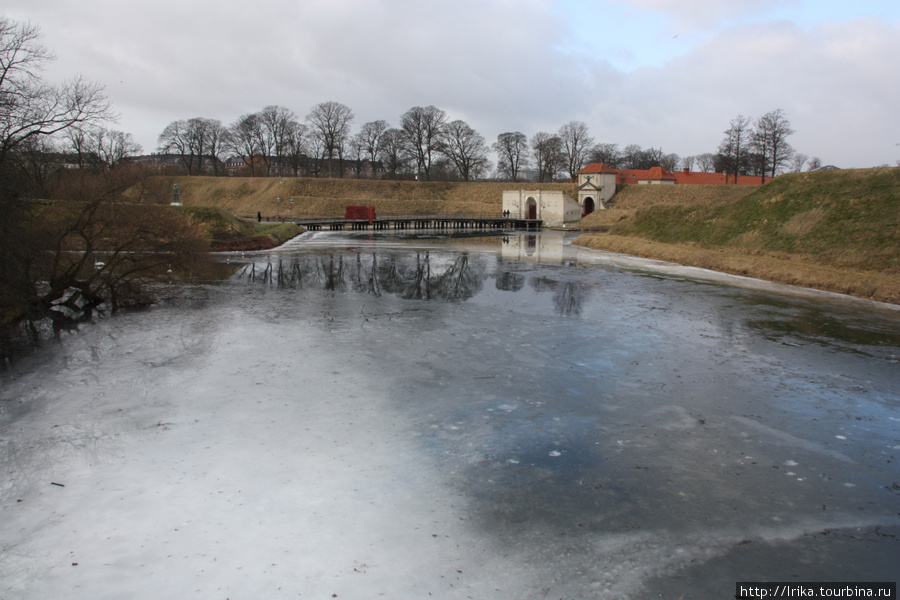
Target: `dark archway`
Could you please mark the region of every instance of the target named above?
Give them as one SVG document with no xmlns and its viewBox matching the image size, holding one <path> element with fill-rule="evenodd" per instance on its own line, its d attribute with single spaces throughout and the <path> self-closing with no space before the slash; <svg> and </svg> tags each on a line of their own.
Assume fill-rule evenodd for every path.
<svg viewBox="0 0 900 600">
<path fill-rule="evenodd" d="M 593 198 L 587 197 L 584 201 L 582 217 L 584 217 L 594 212 L 595 208 L 595 204 Z"/>
<path fill-rule="evenodd" d="M 529 197 L 526 202 L 526 207 L 527 219 L 536 220 L 537 218 L 537 207 L 535 199 L 533 197 Z"/>
</svg>

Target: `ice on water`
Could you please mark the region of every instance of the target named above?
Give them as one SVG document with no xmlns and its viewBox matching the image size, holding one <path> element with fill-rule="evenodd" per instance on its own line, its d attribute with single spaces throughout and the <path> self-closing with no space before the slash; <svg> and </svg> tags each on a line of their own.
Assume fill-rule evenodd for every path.
<svg viewBox="0 0 900 600">
<path fill-rule="evenodd" d="M 873 533 L 897 529 L 897 419 L 900 415 L 900 385 L 886 356 L 900 347 L 900 321 L 889 315 L 698 280 L 634 263 L 565 246 L 545 261 L 523 251 L 560 236 L 522 242 L 511 253 L 499 237 L 463 241 L 324 235 L 304 236 L 276 253 L 247 256 L 262 274 L 267 264 L 296 265 L 294 280 L 244 277 L 197 290 L 184 302 L 100 320 L 26 358 L 4 374 L 0 391 L 0 597 L 459 598 L 643 598 L 680 584 L 675 598 L 710 585 L 732 594 L 737 566 L 752 579 L 778 578 L 789 557 L 804 556 L 801 576 L 875 579 L 900 559 L 897 543 Z M 877 320 L 878 344 L 835 338 L 792 324 L 799 312 L 814 320 L 826 312 L 860 330 Z M 783 345 L 779 336 L 813 336 L 815 344 Z M 856 537 L 827 537 L 848 530 Z"/>
</svg>

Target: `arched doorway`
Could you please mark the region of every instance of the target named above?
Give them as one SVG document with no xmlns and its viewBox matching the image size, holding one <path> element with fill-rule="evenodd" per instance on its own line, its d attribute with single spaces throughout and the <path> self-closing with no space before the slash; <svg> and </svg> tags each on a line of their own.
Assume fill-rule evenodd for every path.
<svg viewBox="0 0 900 600">
<path fill-rule="evenodd" d="M 536 220 L 537 218 L 537 207 L 535 199 L 533 197 L 529 197 L 526 201 L 526 209 L 527 219 Z"/>
<path fill-rule="evenodd" d="M 582 217 L 584 217 L 594 212 L 595 208 L 595 204 L 593 198 L 587 197 L 584 201 Z"/>
</svg>

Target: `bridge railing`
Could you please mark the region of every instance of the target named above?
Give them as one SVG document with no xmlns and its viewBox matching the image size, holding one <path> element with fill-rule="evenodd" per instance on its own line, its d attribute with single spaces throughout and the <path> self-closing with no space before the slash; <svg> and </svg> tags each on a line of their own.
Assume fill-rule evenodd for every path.
<svg viewBox="0 0 900 600">
<path fill-rule="evenodd" d="M 435 213 L 400 213 L 380 212 L 376 213 L 376 220 L 413 220 L 434 219 L 438 220 L 445 219 L 495 219 L 528 220 L 497 212 L 457 212 Z M 323 215 L 298 215 L 290 216 L 278 215 L 261 216 L 261 222 L 287 222 L 320 223 L 340 221 L 353 221 L 345 219 L 342 215 L 327 216 Z M 256 220 L 258 216 L 244 215 L 236 215 L 241 219 Z"/>
</svg>

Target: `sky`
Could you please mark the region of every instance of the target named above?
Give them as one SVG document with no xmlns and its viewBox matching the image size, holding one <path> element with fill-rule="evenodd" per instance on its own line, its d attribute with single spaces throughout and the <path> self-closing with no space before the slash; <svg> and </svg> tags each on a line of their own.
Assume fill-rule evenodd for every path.
<svg viewBox="0 0 900 600">
<path fill-rule="evenodd" d="M 490 144 L 503 132 L 554 132 L 569 121 L 583 121 L 596 142 L 657 148 L 684 156 L 716 151 L 731 120 L 740 115 L 755 118 L 777 109 L 783 110 L 795 131 L 788 141 L 800 152 L 845 169 L 897 164 L 900 159 L 900 60 L 900 4 L 894 0 L 401 0 L 153 0 L 4 0 L 0 15 L 38 25 L 57 59 L 45 72 L 46 79 L 57 83 L 79 74 L 103 86 L 120 119 L 112 128 L 131 133 L 146 152 L 156 151 L 158 134 L 172 121 L 195 117 L 216 118 L 227 124 L 271 104 L 287 107 L 303 120 L 315 104 L 337 100 L 354 111 L 354 132 L 365 122 L 383 119 L 396 127 L 402 114 L 414 106 L 434 105 L 475 128 Z"/>
</svg>

